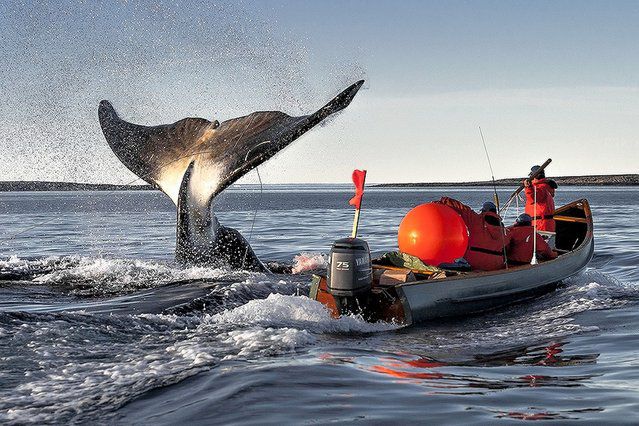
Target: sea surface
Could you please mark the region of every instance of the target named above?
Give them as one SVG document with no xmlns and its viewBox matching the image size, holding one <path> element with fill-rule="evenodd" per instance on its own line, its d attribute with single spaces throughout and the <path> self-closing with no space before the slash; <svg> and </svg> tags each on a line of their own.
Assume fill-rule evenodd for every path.
<svg viewBox="0 0 639 426">
<path fill-rule="evenodd" d="M 323 306 L 308 298 L 310 269 L 323 269 L 331 242 L 350 233 L 353 212 L 346 202 L 352 196 L 350 185 L 316 186 L 231 187 L 216 200 L 214 208 L 221 222 L 240 230 L 263 260 L 293 265 L 296 275 L 271 275 L 212 268 L 180 268 L 173 263 L 175 210 L 169 199 L 159 192 L 0 192 L 0 423 L 179 424 L 319 424 L 357 422 L 372 424 L 446 423 L 513 424 L 534 420 L 542 423 L 579 420 L 594 423 L 639 423 L 639 189 L 604 187 L 560 187 L 556 204 L 587 197 L 594 211 L 596 252 L 587 268 L 555 291 L 531 301 L 475 316 L 405 327 L 387 323 L 369 324 L 354 316 L 333 320 Z M 374 251 L 395 250 L 398 223 L 411 206 L 449 195 L 477 207 L 492 196 L 489 188 L 369 189 L 365 195 L 360 230 Z M 513 205 L 506 221 L 511 221 L 517 210 Z"/>
</svg>

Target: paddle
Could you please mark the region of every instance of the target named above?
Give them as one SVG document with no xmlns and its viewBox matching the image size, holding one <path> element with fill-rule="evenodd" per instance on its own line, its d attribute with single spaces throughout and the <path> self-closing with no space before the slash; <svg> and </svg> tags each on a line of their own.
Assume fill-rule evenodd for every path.
<svg viewBox="0 0 639 426">
<path fill-rule="evenodd" d="M 524 185 L 520 183 L 520 185 L 512 194 L 509 198 L 507 202 L 504 204 L 502 209 L 499 209 L 499 214 L 503 210 L 507 208 L 515 197 L 524 189 Z M 530 175 L 527 179 L 534 179 L 539 176 L 552 161 L 553 160 L 549 158 L 542 164 L 538 170 Z"/>
</svg>

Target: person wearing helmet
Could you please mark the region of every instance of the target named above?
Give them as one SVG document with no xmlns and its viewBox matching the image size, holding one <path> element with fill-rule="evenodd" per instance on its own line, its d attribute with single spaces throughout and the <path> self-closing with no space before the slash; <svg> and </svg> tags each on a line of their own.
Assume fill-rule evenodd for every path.
<svg viewBox="0 0 639 426">
<path fill-rule="evenodd" d="M 459 201 L 448 197 L 442 197 L 438 202 L 454 209 L 463 218 L 469 233 L 469 242 L 464 258 L 471 266 L 473 270 L 481 270 L 486 271 L 502 269 L 506 264 L 504 257 L 504 247 L 510 242 L 510 236 L 507 229 L 503 225 L 501 219 L 497 213 L 497 209 L 494 203 L 490 202 L 484 203 L 479 214 Z"/>
<path fill-rule="evenodd" d="M 557 254 L 553 251 L 541 235 L 535 233 L 532 223 L 532 218 L 529 214 L 523 213 L 517 217 L 515 224 L 509 227 L 510 240 L 507 249 L 507 255 L 508 263 L 512 265 L 519 265 L 530 264 L 533 255 L 534 243 L 533 238 L 536 238 L 536 251 L 538 260 L 547 260 L 556 258 Z"/>
<path fill-rule="evenodd" d="M 555 207 L 554 201 L 555 191 L 558 187 L 557 183 L 553 180 L 546 178 L 543 170 L 533 179 L 528 178 L 523 181 L 526 199 L 525 212 L 532 217 L 533 223 L 536 222 L 537 230 L 551 232 L 555 232 L 555 222 L 553 218 Z M 536 165 L 531 168 L 530 176 L 537 172 L 540 167 Z"/>
</svg>

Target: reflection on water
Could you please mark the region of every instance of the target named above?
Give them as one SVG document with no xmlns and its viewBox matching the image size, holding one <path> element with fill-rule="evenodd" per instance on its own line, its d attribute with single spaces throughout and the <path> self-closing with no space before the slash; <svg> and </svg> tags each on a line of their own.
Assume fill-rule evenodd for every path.
<svg viewBox="0 0 639 426">
<path fill-rule="evenodd" d="M 562 355 L 565 342 L 554 342 L 544 346 L 538 346 L 519 348 L 510 348 L 505 351 L 492 353 L 487 355 L 479 354 L 475 355 L 476 365 L 493 366 L 527 364 L 531 365 L 554 366 L 558 367 L 582 364 L 595 363 L 600 354 L 566 355 Z"/>
<path fill-rule="evenodd" d="M 441 361 L 427 356 L 413 357 L 407 354 L 398 354 L 391 356 L 347 356 L 325 352 L 318 357 L 322 362 L 336 364 L 346 364 L 362 370 L 387 375 L 395 379 L 405 380 L 412 384 L 421 385 L 431 388 L 433 393 L 447 393 L 458 388 L 462 394 L 478 394 L 488 391 L 522 387 L 571 387 L 580 386 L 591 379 L 594 375 L 566 375 L 556 376 L 544 374 L 532 374 L 520 376 L 500 375 L 494 370 L 486 369 L 486 376 L 455 373 L 464 369 L 458 367 L 494 367 L 520 365 L 553 366 L 557 367 L 564 366 L 596 363 L 599 354 L 590 354 L 561 356 L 563 343 L 552 343 L 545 347 L 515 348 L 492 354 L 479 354 L 466 361 Z M 434 389 L 446 389 L 440 392 Z"/>
<path fill-rule="evenodd" d="M 531 412 L 503 412 L 495 411 L 495 418 L 509 418 L 519 420 L 561 420 L 566 419 L 577 420 L 581 418 L 580 414 L 599 412 L 603 411 L 603 408 L 592 408 L 586 409 L 568 410 L 560 412 L 546 412 L 548 411 L 535 412 L 536 407 L 530 407 Z"/>
</svg>

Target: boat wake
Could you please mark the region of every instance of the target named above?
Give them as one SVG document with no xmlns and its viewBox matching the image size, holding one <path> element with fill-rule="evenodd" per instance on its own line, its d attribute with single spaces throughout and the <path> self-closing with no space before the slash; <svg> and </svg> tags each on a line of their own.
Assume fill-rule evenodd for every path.
<svg viewBox="0 0 639 426">
<path fill-rule="evenodd" d="M 464 320 L 461 324 L 456 321 L 442 325 L 441 329 L 435 324 L 435 330 L 440 330 L 442 334 L 436 333 L 432 336 L 439 347 L 443 345 L 450 349 L 470 348 L 474 352 L 478 350 L 488 351 L 496 345 L 513 346 L 537 345 L 542 342 L 553 341 L 576 333 L 593 332 L 600 330 L 597 325 L 581 323 L 578 314 L 596 310 L 620 308 L 639 301 L 639 285 L 635 283 L 623 283 L 611 276 L 590 268 L 569 279 L 555 291 L 535 299 Z"/>
<path fill-rule="evenodd" d="M 0 370 L 0 422 L 22 422 L 76 421 L 103 416 L 148 390 L 178 382 L 185 378 L 227 362 L 250 360 L 292 352 L 314 345 L 325 334 L 364 334 L 398 329 L 394 324 L 370 324 L 357 317 L 333 319 L 323 305 L 304 296 L 308 291 L 308 275 L 285 276 L 202 268 L 176 268 L 166 264 L 130 260 L 72 257 L 39 259 L 5 259 L 0 265 L 4 278 L 0 285 L 14 289 L 5 292 L 0 305 L 0 357 L 7 368 Z M 194 279 L 203 290 L 202 295 L 163 313 L 120 314 L 108 312 L 115 299 L 118 304 L 136 303 L 128 299 L 121 301 L 129 293 L 155 297 L 167 286 L 182 292 Z M 32 293 L 34 288 L 47 287 L 50 293 Z M 93 301 L 90 310 L 77 299 Z M 44 296 L 51 303 L 43 307 L 40 301 Z M 18 307 L 15 302 L 18 294 L 23 299 Z M 91 310 L 97 306 L 101 308 L 98 313 Z"/>
<path fill-rule="evenodd" d="M 105 420 L 119 407 L 152 389 L 177 383 L 190 376 L 225 365 L 285 354 L 312 351 L 314 347 L 330 344 L 354 353 L 363 338 L 373 347 L 376 339 L 384 339 L 384 352 L 375 351 L 348 361 L 356 366 L 368 365 L 371 356 L 377 361 L 385 357 L 392 361 L 365 370 L 373 374 L 390 374 L 394 380 L 439 380 L 439 373 L 425 372 L 413 360 L 432 359 L 429 369 L 456 362 L 465 365 L 475 362 L 488 363 L 504 358 L 512 362 L 512 357 L 502 355 L 517 347 L 543 347 L 548 342 L 558 341 L 572 334 L 598 331 L 597 325 L 582 324 L 577 318 L 578 314 L 588 311 L 621 307 L 639 300 L 637 283 L 623 283 L 592 268 L 568 281 L 565 286 L 550 294 L 526 303 L 456 322 L 433 322 L 397 332 L 401 326 L 385 323 L 370 324 L 357 317 L 332 318 L 324 306 L 307 298 L 309 275 L 272 275 L 211 268 L 179 268 L 169 264 L 142 261 L 68 256 L 33 259 L 8 258 L 0 262 L 1 284 L 5 289 L 0 305 L 0 357 L 6 367 L 0 370 L 0 421 L 16 423 L 87 420 L 98 416 Z M 159 312 L 118 311 L 114 308 L 138 306 L 137 296 L 144 295 L 144 307 L 167 295 L 166 288 L 188 297 L 170 303 Z M 300 262 L 314 269 L 321 266 L 322 255 L 303 254 L 313 262 Z M 396 360 L 413 362 L 398 367 Z M 325 359 L 330 357 L 331 351 L 321 350 Z M 518 359 L 529 359 L 529 355 L 517 355 Z"/>
</svg>

